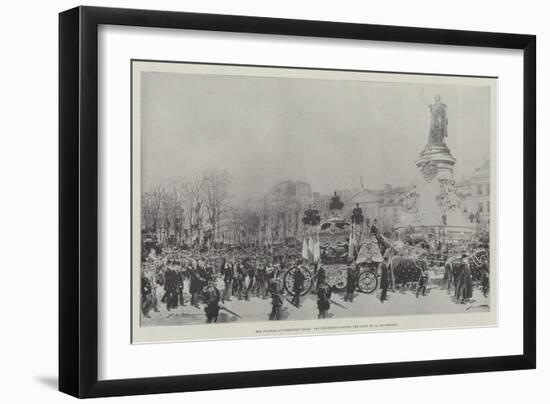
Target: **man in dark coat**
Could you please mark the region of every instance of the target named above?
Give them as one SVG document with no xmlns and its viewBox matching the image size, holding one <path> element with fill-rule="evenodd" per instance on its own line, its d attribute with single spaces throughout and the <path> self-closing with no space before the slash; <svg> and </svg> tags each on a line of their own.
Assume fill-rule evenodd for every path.
<svg viewBox="0 0 550 404">
<path fill-rule="evenodd" d="M 271 293 L 271 289 L 270 289 L 272 281 L 277 275 L 277 273 L 274 266 L 270 263 L 269 262 L 266 266 L 265 277 L 265 282 L 266 288 L 265 286 L 263 298 L 267 298 L 269 297 Z"/>
<path fill-rule="evenodd" d="M 455 297 L 457 301 L 463 304 L 472 297 L 472 290 L 473 288 L 471 275 L 470 268 L 467 258 L 467 254 L 463 252 L 462 257 L 460 264 L 460 271 L 457 275 L 457 279 L 455 293 Z"/>
<path fill-rule="evenodd" d="M 216 275 L 214 271 L 214 267 L 211 265 L 207 265 L 203 267 L 204 269 L 204 277 L 206 281 L 206 283 L 202 286 L 206 286 L 207 282 L 211 280 L 215 280 L 216 279 Z"/>
<path fill-rule="evenodd" d="M 150 284 L 150 280 L 146 276 L 142 275 L 141 278 L 141 299 L 142 313 L 144 317 L 149 318 L 149 312 L 153 306 L 152 299 L 151 293 L 152 295 L 152 288 Z"/>
<path fill-rule="evenodd" d="M 200 262 L 198 266 L 198 273 L 200 277 L 200 282 L 201 290 L 205 287 L 206 287 L 208 282 L 211 278 L 211 273 L 209 272 L 209 268 L 207 268 L 204 262 Z"/>
<path fill-rule="evenodd" d="M 455 280 L 454 278 L 453 267 L 454 269 L 453 261 L 451 260 L 446 262 L 444 266 L 445 270 L 444 279 L 448 280 L 447 281 L 447 293 L 450 293 L 451 286 Z"/>
<path fill-rule="evenodd" d="M 460 278 L 463 270 L 462 259 L 461 257 L 460 259 L 451 261 L 450 264 L 450 277 L 452 284 L 454 288 L 455 298 L 458 299 L 458 291 Z"/>
<path fill-rule="evenodd" d="M 346 293 L 344 299 L 346 301 L 353 302 L 355 290 L 356 288 L 359 276 L 359 267 L 353 268 L 352 266 L 348 266 L 346 273 L 347 277 L 346 278 Z"/>
<path fill-rule="evenodd" d="M 183 294 L 184 284 L 184 276 L 183 269 L 180 265 L 180 268 L 176 269 L 175 268 L 176 277 L 176 281 L 177 287 L 176 291 L 178 299 L 178 302 L 180 306 L 184 306 L 184 298 Z"/>
<path fill-rule="evenodd" d="M 228 262 L 225 262 L 222 272 L 225 287 L 224 294 L 224 300 L 227 301 L 231 301 L 232 289 L 233 288 L 234 272 L 233 264 Z"/>
<path fill-rule="evenodd" d="M 278 275 L 276 275 L 270 279 L 268 288 L 271 295 L 272 302 L 271 300 L 272 309 L 269 318 L 270 321 L 277 320 L 281 320 L 281 310 L 284 302 L 283 297 L 283 292 L 282 281 Z"/>
<path fill-rule="evenodd" d="M 265 295 L 266 283 L 267 281 L 266 266 L 259 262 L 256 268 L 256 274 L 255 279 L 256 283 L 254 289 L 254 294 L 258 297 L 264 297 Z"/>
<path fill-rule="evenodd" d="M 198 307 L 198 302 L 201 291 L 202 292 L 205 279 L 201 275 L 199 268 L 194 266 L 190 272 L 190 288 L 189 286 L 191 297 L 191 305 Z"/>
<path fill-rule="evenodd" d="M 378 228 L 377 219 L 374 219 L 373 223 L 370 229 L 370 235 L 376 237 L 378 234 Z"/>
<path fill-rule="evenodd" d="M 461 280 L 461 303 L 464 303 L 473 297 L 473 286 L 471 274 L 471 270 L 466 254 L 463 254 L 463 268 Z"/>
<path fill-rule="evenodd" d="M 383 304 L 387 299 L 387 292 L 389 285 L 389 261 L 388 256 L 385 256 L 383 261 L 381 265 L 381 275 L 380 282 L 381 292 L 380 299 Z"/>
<path fill-rule="evenodd" d="M 422 268 L 419 277 L 418 283 L 418 287 L 416 293 L 416 294 L 417 299 L 422 291 L 422 296 L 426 296 L 426 288 L 428 283 L 429 277 L 429 272 L 427 268 L 424 264 L 422 264 Z"/>
<path fill-rule="evenodd" d="M 166 287 L 166 277 L 167 263 L 160 263 L 157 269 L 158 277 L 159 281 L 159 285 L 163 286 L 164 293 L 161 299 L 161 303 L 166 303 L 167 296 Z"/>
<path fill-rule="evenodd" d="M 245 265 L 246 274 L 248 278 L 248 285 L 246 289 L 245 296 L 245 300 L 249 301 L 249 299 L 252 294 L 253 288 L 255 284 L 256 270 L 255 266 L 252 263 L 248 262 Z"/>
<path fill-rule="evenodd" d="M 213 323 L 217 322 L 220 308 L 220 293 L 218 289 L 214 285 L 214 280 L 209 280 L 207 285 L 204 290 L 202 294 L 203 299 L 206 305 L 204 309 L 206 316 L 206 323 Z"/>
<path fill-rule="evenodd" d="M 165 280 L 166 302 L 166 307 L 168 311 L 178 306 L 178 297 L 177 293 L 178 283 L 178 279 L 177 281 L 178 276 L 176 272 L 173 268 L 171 262 L 170 262 L 165 272 Z"/>
<path fill-rule="evenodd" d="M 324 283 L 326 282 L 326 271 L 323 266 L 319 266 L 316 272 L 314 277 L 316 278 L 316 290 L 319 290 L 320 286 Z"/>
<path fill-rule="evenodd" d="M 142 274 L 148 280 L 151 290 L 151 294 L 152 308 L 154 312 L 159 312 L 158 308 L 157 285 L 159 285 L 159 276 L 155 265 L 151 261 L 153 260 L 148 259 L 148 264 Z"/>
<path fill-rule="evenodd" d="M 318 287 L 317 294 L 318 299 L 317 302 L 317 306 L 319 311 L 318 318 L 321 319 L 325 319 L 327 316 L 329 309 L 330 311 L 331 297 L 332 293 L 331 288 L 324 280 Z"/>
<path fill-rule="evenodd" d="M 459 302 L 461 301 L 462 285 L 461 287 L 462 274 L 464 270 L 464 264 L 462 259 L 458 260 L 460 261 L 455 261 L 453 264 L 453 281 L 455 289 L 454 290 L 454 296 L 456 301 Z"/>
<path fill-rule="evenodd" d="M 294 269 L 293 274 L 294 275 L 293 294 L 292 304 L 298 308 L 300 307 L 300 303 L 301 293 L 303 289 L 305 278 L 299 266 Z"/>
<path fill-rule="evenodd" d="M 484 258 L 482 263 L 481 274 L 481 280 L 482 292 L 485 298 L 486 297 L 487 297 L 489 292 L 490 284 L 490 279 L 489 264 L 487 258 Z"/>
<path fill-rule="evenodd" d="M 236 287 L 234 295 L 235 294 L 239 300 L 242 300 L 242 296 L 245 283 L 245 278 L 246 276 L 244 268 L 242 263 L 240 261 L 237 265 L 236 271 L 235 282 Z"/>
</svg>

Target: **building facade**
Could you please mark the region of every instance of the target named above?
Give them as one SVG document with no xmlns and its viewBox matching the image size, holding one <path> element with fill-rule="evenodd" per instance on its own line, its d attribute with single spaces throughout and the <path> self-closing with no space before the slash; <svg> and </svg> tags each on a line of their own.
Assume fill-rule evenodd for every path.
<svg viewBox="0 0 550 404">
<path fill-rule="evenodd" d="M 490 218 L 491 210 L 491 197 L 490 174 L 490 162 L 486 161 L 483 165 L 476 169 L 471 177 L 458 183 L 457 186 L 457 192 L 459 192 L 463 198 L 463 205 L 470 214 L 471 217 L 478 218 L 481 223 L 488 223 Z"/>
<path fill-rule="evenodd" d="M 366 189 L 368 188 L 335 191 L 344 203 L 344 207 L 341 213 L 345 218 L 350 218 L 353 210 L 357 205 L 362 208 L 366 222 L 371 223 L 376 219 L 380 232 L 390 232 L 394 226 L 401 218 L 404 212 L 404 204 L 408 195 L 413 189 L 415 185 L 393 187 L 387 184 L 383 189 Z M 479 220 L 480 224 L 485 224 L 489 221 L 491 209 L 490 168 L 490 161 L 486 162 L 474 171 L 471 177 L 456 184 L 457 193 L 462 200 L 462 206 L 473 221 Z M 314 194 L 315 205 L 321 210 L 323 219 L 327 218 L 331 213 L 328 208 L 331 196 Z"/>
</svg>

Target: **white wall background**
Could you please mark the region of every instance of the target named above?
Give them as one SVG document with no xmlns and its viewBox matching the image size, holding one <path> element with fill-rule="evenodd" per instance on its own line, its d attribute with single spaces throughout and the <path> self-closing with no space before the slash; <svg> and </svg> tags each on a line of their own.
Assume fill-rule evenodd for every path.
<svg viewBox="0 0 550 404">
<path fill-rule="evenodd" d="M 67 402 L 71 398 L 56 391 L 57 374 L 57 88 L 58 12 L 76 6 L 77 2 L 64 0 L 55 2 L 5 2 L 2 7 L 0 82 L 0 137 L 0 193 L 0 268 L 2 272 L 0 316 L 1 331 L 0 338 L 0 396 L 2 402 Z M 367 2 L 342 0 L 323 4 L 319 1 L 282 0 L 267 2 L 250 0 L 112 1 L 90 1 L 88 5 L 143 8 L 327 20 L 426 27 L 528 33 L 538 35 L 538 250 L 543 251 L 550 239 L 544 228 L 550 225 L 549 214 L 540 209 L 550 201 L 545 179 L 550 162 L 542 153 L 550 148 L 548 137 L 541 135 L 550 131 L 544 112 L 550 110 L 550 100 L 545 93 L 550 90 L 550 78 L 544 73 L 550 71 L 550 29 L 545 2 L 530 0 L 520 2 L 476 1 L 445 2 L 432 0 Z M 109 400 L 131 402 L 180 402 L 183 398 L 187 403 L 240 402 L 284 403 L 311 400 L 316 402 L 415 401 L 446 403 L 517 401 L 548 395 L 544 385 L 550 378 L 550 353 L 546 341 L 550 336 L 547 318 L 550 299 L 541 286 L 538 290 L 538 369 L 533 371 L 509 372 L 284 387 L 120 398 Z M 550 278 L 539 258 L 538 285 L 547 285 Z"/>
</svg>

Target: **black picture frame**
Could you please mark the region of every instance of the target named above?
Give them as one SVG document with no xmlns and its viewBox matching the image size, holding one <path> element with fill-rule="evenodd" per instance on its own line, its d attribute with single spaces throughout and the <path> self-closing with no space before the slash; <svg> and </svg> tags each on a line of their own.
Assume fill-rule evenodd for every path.
<svg viewBox="0 0 550 404">
<path fill-rule="evenodd" d="M 405 27 L 302 20 L 111 8 L 78 7 L 59 14 L 59 347 L 59 391 L 78 397 L 97 397 L 315 383 L 525 369 L 535 369 L 536 363 L 536 36 L 530 35 Z M 523 143 L 524 147 L 523 230 L 523 353 L 519 355 L 473 358 L 290 369 L 98 381 L 98 86 L 98 28 L 100 24 L 266 34 L 395 42 L 519 49 L 523 51 Z"/>
</svg>

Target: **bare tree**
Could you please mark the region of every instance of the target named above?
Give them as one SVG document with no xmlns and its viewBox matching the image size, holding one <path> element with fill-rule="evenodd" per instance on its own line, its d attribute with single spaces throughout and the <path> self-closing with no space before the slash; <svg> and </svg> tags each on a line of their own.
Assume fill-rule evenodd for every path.
<svg viewBox="0 0 550 404">
<path fill-rule="evenodd" d="M 286 237 L 287 227 L 287 213 L 286 198 L 281 192 L 277 191 L 275 195 L 272 196 L 269 201 L 269 208 L 271 212 L 272 234 L 272 239 L 276 242 L 280 241 L 284 241 Z"/>
<path fill-rule="evenodd" d="M 203 230 L 203 216 L 204 210 L 203 203 L 205 192 L 205 181 L 203 176 L 196 176 L 184 184 L 184 193 L 186 196 L 188 208 L 188 213 L 189 225 L 191 233 L 191 237 L 193 240 L 193 234 L 196 234 L 196 239 L 200 243 L 202 242 Z"/>
<path fill-rule="evenodd" d="M 228 195 L 228 187 L 230 183 L 230 175 L 224 170 L 211 169 L 204 172 L 203 179 L 205 198 L 205 205 L 209 223 L 213 233 L 213 239 L 217 240 L 219 236 L 219 225 L 221 221 L 221 216 L 224 212 L 226 206 L 225 205 Z"/>
<path fill-rule="evenodd" d="M 157 235 L 158 240 L 161 241 L 162 215 L 163 202 L 165 198 L 166 191 L 164 186 L 157 186 L 147 193 L 148 195 L 148 208 L 150 213 L 151 221 L 151 225 L 152 229 Z"/>
</svg>

